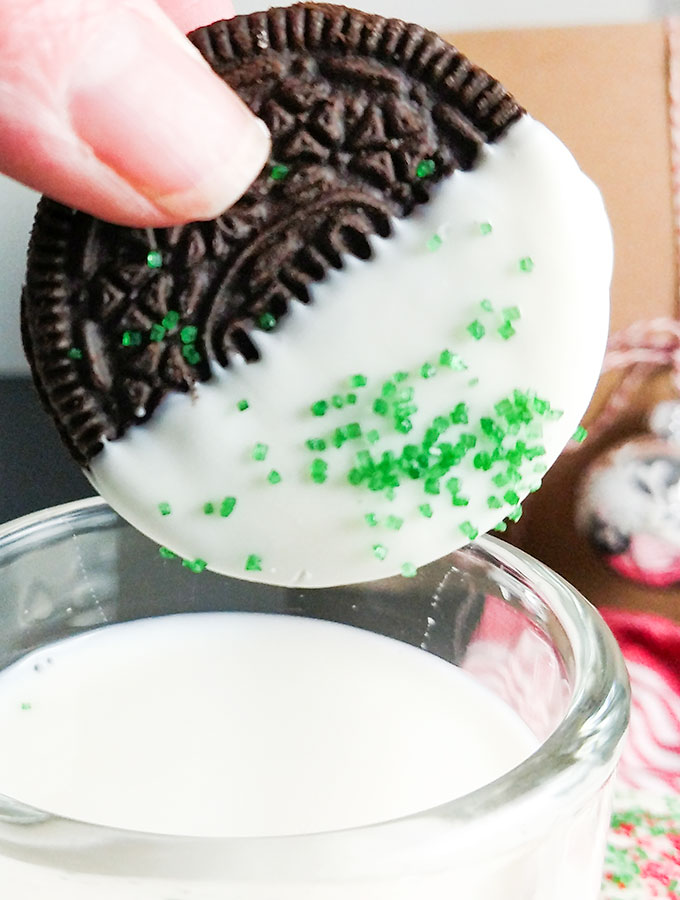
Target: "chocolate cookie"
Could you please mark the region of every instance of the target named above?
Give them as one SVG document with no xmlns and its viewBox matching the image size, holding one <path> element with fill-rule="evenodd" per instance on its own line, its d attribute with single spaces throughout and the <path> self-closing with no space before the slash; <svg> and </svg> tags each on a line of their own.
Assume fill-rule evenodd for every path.
<svg viewBox="0 0 680 900">
<path fill-rule="evenodd" d="M 275 330 L 293 302 L 311 303 L 310 284 L 321 281 L 352 256 L 365 260 L 372 255 L 371 236 L 390 237 L 396 219 L 410 216 L 418 204 L 426 203 L 434 185 L 452 172 L 474 168 L 485 144 L 495 142 L 524 112 L 499 84 L 438 36 L 420 27 L 336 6 L 303 4 L 218 22 L 189 36 L 217 73 L 232 86 L 272 131 L 272 160 L 240 201 L 216 220 L 151 231 L 114 226 L 46 199 L 40 202 L 31 241 L 22 310 L 24 344 L 40 395 L 75 460 L 86 467 L 103 445 L 150 418 L 168 392 L 186 392 L 211 377 L 212 366 L 228 367 L 239 357 L 253 363 L 259 359 L 258 333 Z"/>
</svg>

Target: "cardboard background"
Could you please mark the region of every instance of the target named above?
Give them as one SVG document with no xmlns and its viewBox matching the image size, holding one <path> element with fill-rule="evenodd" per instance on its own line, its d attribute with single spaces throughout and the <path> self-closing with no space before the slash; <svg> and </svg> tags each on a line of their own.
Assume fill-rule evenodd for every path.
<svg viewBox="0 0 680 900">
<path fill-rule="evenodd" d="M 670 173 L 666 44 L 663 23 L 632 25 L 472 33 L 447 36 L 458 48 L 500 80 L 534 116 L 552 129 L 570 148 L 586 173 L 598 184 L 604 196 L 613 227 L 616 258 L 612 294 L 612 331 L 638 320 L 676 314 L 676 282 Z M 593 457 L 620 438 L 645 431 L 645 417 L 658 399 L 671 394 L 667 378 L 663 374 L 645 383 L 638 396 L 607 434 L 586 444 L 576 452 L 562 457 L 547 476 L 543 488 L 526 502 L 522 519 L 508 531 L 508 538 L 555 569 L 598 605 L 645 609 L 680 620 L 680 589 L 651 590 L 612 574 L 573 527 L 574 496 L 581 473 Z M 584 423 L 592 419 L 611 381 L 604 379 Z"/>
</svg>

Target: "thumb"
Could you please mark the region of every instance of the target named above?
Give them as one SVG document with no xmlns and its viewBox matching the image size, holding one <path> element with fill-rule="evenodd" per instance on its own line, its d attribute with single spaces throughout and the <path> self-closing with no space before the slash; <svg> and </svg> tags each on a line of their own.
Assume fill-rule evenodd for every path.
<svg viewBox="0 0 680 900">
<path fill-rule="evenodd" d="M 0 170 L 55 199 L 117 223 L 138 226 L 160 226 L 214 217 L 238 199 L 261 170 L 270 149 L 266 128 L 216 75 L 153 0 L 0 0 L 0 16 L 4 25 L 0 34 Z"/>
</svg>

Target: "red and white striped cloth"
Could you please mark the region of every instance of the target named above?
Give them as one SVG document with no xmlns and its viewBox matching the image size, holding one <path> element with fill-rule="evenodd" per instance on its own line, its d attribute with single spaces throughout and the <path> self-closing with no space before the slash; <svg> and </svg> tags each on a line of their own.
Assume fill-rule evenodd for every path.
<svg viewBox="0 0 680 900">
<path fill-rule="evenodd" d="M 615 636 L 623 652 L 631 681 L 632 700 L 631 723 L 618 774 L 619 783 L 622 787 L 680 795 L 680 625 L 655 615 L 606 609 L 601 612 Z"/>
</svg>

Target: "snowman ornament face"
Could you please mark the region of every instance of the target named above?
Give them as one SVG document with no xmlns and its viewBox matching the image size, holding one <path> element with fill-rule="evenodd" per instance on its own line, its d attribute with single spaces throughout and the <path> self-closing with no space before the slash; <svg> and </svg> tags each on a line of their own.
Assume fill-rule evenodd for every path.
<svg viewBox="0 0 680 900">
<path fill-rule="evenodd" d="M 626 441 L 608 451 L 589 468 L 582 483 L 577 504 L 577 526 L 608 565 L 619 574 L 648 587 L 668 587 L 680 583 L 680 428 L 680 403 L 664 403 L 655 409 L 649 422 L 655 434 Z"/>
</svg>

